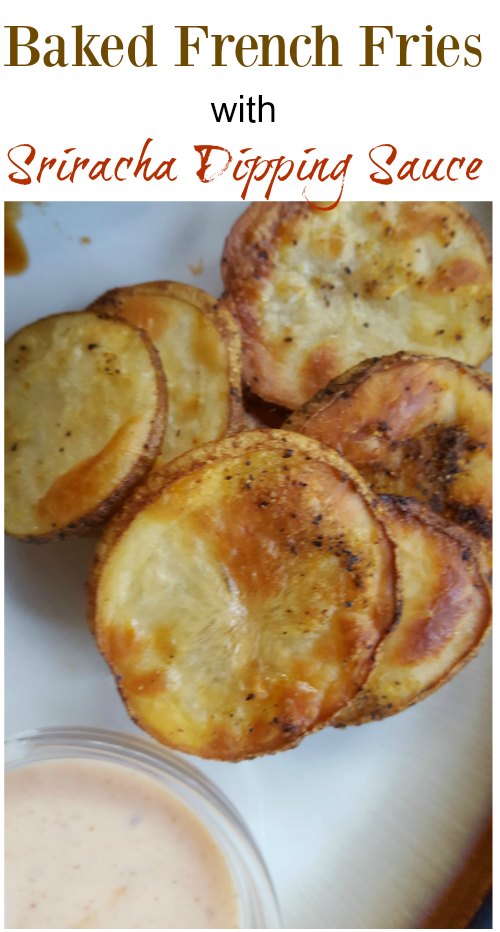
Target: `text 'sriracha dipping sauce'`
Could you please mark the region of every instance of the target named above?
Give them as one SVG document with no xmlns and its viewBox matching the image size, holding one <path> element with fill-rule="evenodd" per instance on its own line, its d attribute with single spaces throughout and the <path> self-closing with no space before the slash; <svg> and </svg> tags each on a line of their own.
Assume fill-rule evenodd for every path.
<svg viewBox="0 0 500 932">
<path fill-rule="evenodd" d="M 204 825 L 190 809 L 153 778 L 119 765 L 82 759 L 49 761 L 23 766 L 6 774 L 5 833 L 6 837 L 5 926 L 13 928 L 238 928 L 240 920 L 237 895 L 224 855 Z"/>
</svg>

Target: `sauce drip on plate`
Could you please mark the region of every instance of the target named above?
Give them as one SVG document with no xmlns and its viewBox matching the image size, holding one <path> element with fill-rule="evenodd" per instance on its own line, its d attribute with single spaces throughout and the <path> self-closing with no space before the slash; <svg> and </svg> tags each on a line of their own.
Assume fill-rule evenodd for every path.
<svg viewBox="0 0 500 932">
<path fill-rule="evenodd" d="M 5 275 L 13 275 L 20 274 L 27 268 L 29 259 L 27 250 L 18 228 L 18 221 L 20 220 L 22 204 L 14 202 L 6 202 L 4 214 L 5 226 Z"/>
</svg>

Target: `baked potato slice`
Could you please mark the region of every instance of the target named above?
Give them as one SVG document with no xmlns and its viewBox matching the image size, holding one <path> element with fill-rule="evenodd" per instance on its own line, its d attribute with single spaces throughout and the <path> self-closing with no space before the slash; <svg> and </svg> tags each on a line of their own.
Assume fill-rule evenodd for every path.
<svg viewBox="0 0 500 932">
<path fill-rule="evenodd" d="M 361 691 L 334 719 L 336 725 L 358 724 L 392 715 L 421 700 L 445 683 L 474 656 L 489 630 L 491 621 L 491 609 L 489 589 L 482 575 L 474 544 L 469 537 L 457 528 L 444 522 L 425 507 L 411 500 L 384 496 L 386 527 L 396 545 L 396 561 L 402 589 L 402 612 L 398 624 L 391 629 L 378 647 L 374 665 Z"/>
<path fill-rule="evenodd" d="M 238 760 L 291 747 L 307 733 L 322 727 L 357 693 L 368 675 L 376 647 L 398 611 L 393 550 L 369 493 L 355 471 L 335 453 L 312 440 L 277 430 L 245 432 L 189 453 L 153 473 L 149 481 L 112 521 L 99 544 L 90 585 L 91 624 L 99 647 L 114 672 L 120 692 L 133 719 L 157 739 L 177 749 L 209 758 Z"/>
<path fill-rule="evenodd" d="M 28 325 L 12 336 L 6 346 L 5 528 L 9 534 L 27 540 L 39 541 L 89 532 L 104 521 L 136 483 L 145 477 L 159 450 L 164 432 L 166 407 L 166 383 L 158 354 L 145 334 L 128 322 L 89 311 L 53 315 Z"/>
<path fill-rule="evenodd" d="M 270 402 L 295 410 L 334 378 L 367 357 L 390 354 L 398 350 L 450 357 L 475 366 L 487 359 L 491 349 L 491 250 L 481 229 L 464 208 L 454 203 L 340 203 L 334 211 L 313 210 L 307 203 L 256 204 L 247 209 L 232 228 L 226 242 L 222 262 L 225 297 L 242 328 L 244 353 L 244 379 L 253 392 Z"/>
<path fill-rule="evenodd" d="M 91 305 L 92 309 L 118 315 L 145 329 L 158 351 L 167 377 L 169 392 L 167 423 L 163 443 L 156 465 L 167 462 L 195 446 L 217 439 L 246 427 L 241 398 L 241 342 L 238 328 L 228 310 L 204 291 L 188 285 L 169 281 L 159 281 L 115 289 L 104 294 Z"/>
<path fill-rule="evenodd" d="M 492 494 L 491 379 L 487 374 L 450 359 L 443 359 L 398 353 L 392 356 L 368 360 L 336 379 L 287 421 L 287 427 L 315 438 L 335 449 L 355 466 L 375 492 L 414 497 L 448 520 L 462 526 L 480 541 L 487 559 L 491 546 Z"/>
</svg>

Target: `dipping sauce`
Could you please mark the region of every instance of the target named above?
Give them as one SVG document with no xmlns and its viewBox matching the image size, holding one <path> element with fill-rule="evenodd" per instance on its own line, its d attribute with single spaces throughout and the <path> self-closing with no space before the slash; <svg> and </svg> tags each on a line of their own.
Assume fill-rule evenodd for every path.
<svg viewBox="0 0 500 932">
<path fill-rule="evenodd" d="M 40 761 L 7 772 L 5 780 L 5 836 L 6 840 L 5 875 L 5 928 L 122 928 L 238 928 L 240 920 L 237 894 L 224 854 L 198 817 L 179 799 L 154 778 L 117 764 L 81 759 Z"/>
<path fill-rule="evenodd" d="M 21 204 L 16 202 L 6 202 L 4 206 L 4 232 L 5 244 L 4 248 L 5 264 L 5 271 L 6 275 L 14 275 L 22 273 L 28 267 L 28 253 L 20 233 L 17 225 L 21 215 Z"/>
</svg>

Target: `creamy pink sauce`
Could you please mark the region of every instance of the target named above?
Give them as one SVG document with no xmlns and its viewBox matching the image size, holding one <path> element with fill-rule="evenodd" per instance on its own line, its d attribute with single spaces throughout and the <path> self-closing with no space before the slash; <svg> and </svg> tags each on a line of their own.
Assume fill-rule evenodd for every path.
<svg viewBox="0 0 500 932">
<path fill-rule="evenodd" d="M 240 919 L 235 888 L 223 853 L 198 817 L 155 779 L 119 765 L 81 759 L 39 762 L 10 771 L 6 776 L 5 830 L 6 848 L 5 899 L 7 928 L 238 928 Z"/>
</svg>

